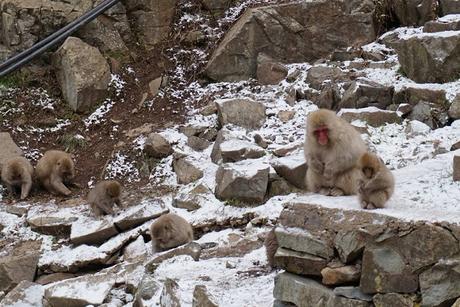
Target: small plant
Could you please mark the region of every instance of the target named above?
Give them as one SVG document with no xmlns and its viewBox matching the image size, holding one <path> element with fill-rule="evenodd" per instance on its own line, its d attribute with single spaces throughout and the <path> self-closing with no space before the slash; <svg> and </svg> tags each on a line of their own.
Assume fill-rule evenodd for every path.
<svg viewBox="0 0 460 307">
<path fill-rule="evenodd" d="M 60 137 L 59 138 L 59 142 L 65 149 L 65 151 L 69 152 L 73 152 L 77 149 L 86 147 L 87 143 L 83 136 L 77 134 L 77 135 L 66 134 Z"/>
<path fill-rule="evenodd" d="M 398 71 L 397 69 L 397 73 L 403 76 L 403 77 L 407 77 L 407 75 L 403 69 L 402 66 L 399 66 Z"/>
<path fill-rule="evenodd" d="M 29 81 L 29 74 L 24 71 L 19 71 L 8 74 L 2 77 L 0 77 L 0 86 L 6 87 L 7 88 L 18 87 L 22 87 L 26 85 Z"/>
</svg>

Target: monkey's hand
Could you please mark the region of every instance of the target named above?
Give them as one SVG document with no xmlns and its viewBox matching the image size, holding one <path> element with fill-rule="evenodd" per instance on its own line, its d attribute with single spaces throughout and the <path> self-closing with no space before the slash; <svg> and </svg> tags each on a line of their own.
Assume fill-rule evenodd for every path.
<svg viewBox="0 0 460 307">
<path fill-rule="evenodd" d="M 364 191 L 364 184 L 365 184 L 363 180 L 359 180 L 358 183 L 358 191 L 361 195 Z"/>
<path fill-rule="evenodd" d="M 336 174 L 335 168 L 329 163 L 325 165 L 323 175 L 327 180 L 329 180 L 333 179 L 334 175 L 335 174 Z"/>
<path fill-rule="evenodd" d="M 324 164 L 318 159 L 314 158 L 310 158 L 308 166 L 309 167 L 316 173 L 321 174 L 323 174 L 324 170 Z"/>
</svg>

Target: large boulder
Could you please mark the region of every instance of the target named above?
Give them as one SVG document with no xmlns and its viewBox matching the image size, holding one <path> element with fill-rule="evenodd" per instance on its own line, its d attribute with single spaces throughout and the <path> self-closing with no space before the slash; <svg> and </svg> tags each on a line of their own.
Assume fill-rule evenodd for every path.
<svg viewBox="0 0 460 307">
<path fill-rule="evenodd" d="M 249 129 L 256 129 L 261 127 L 265 121 L 266 117 L 265 110 L 266 112 L 266 107 L 261 103 L 253 100 L 249 98 L 244 98 L 240 99 L 224 99 L 216 101 L 218 114 L 219 123 L 223 126 L 227 124 L 232 124 L 243 127 Z"/>
<path fill-rule="evenodd" d="M 258 54 L 263 53 L 277 61 L 286 63 L 312 61 L 325 57 L 337 48 L 344 47 L 362 45 L 372 41 L 376 38 L 373 20 L 374 3 L 370 0 L 360 1 L 333 0 L 329 1 L 303 1 L 285 4 L 280 4 L 248 9 L 227 34 L 222 42 L 213 54 L 206 68 L 206 73 L 209 78 L 220 81 L 229 81 L 244 80 L 256 76 Z"/>
<path fill-rule="evenodd" d="M 29 281 L 22 281 L 0 301 L 0 306 L 4 307 L 9 306 L 24 306 L 42 307 L 43 305 L 42 301 L 43 297 L 45 291 L 43 286 Z"/>
<path fill-rule="evenodd" d="M 110 80 L 110 69 L 107 62 L 98 49 L 87 44 L 78 38 L 73 37 L 69 37 L 56 52 L 53 57 L 53 64 L 56 69 L 57 78 L 61 88 L 64 98 L 73 110 L 79 112 L 85 112 L 90 111 L 91 107 L 101 102 L 107 95 L 107 91 Z"/>
<path fill-rule="evenodd" d="M 350 87 L 346 90 L 340 103 L 340 108 L 361 108 L 373 106 L 378 107 L 383 109 L 392 103 L 394 88 L 393 86 L 386 86 L 367 80 L 360 80 L 352 83 Z"/>
<path fill-rule="evenodd" d="M 440 0 L 440 4 L 441 10 L 442 15 L 455 14 L 460 14 L 460 1 L 458 0 Z"/>
<path fill-rule="evenodd" d="M 0 149 L 0 173 L 2 168 L 2 167 L 6 162 L 8 160 L 14 157 L 21 156 L 23 153 L 21 149 L 17 146 L 9 133 L 5 132 L 0 132 L 0 144 L 2 144 L 1 148 Z"/>
<path fill-rule="evenodd" d="M 460 31 L 443 32 L 443 35 L 437 35 L 437 33 L 427 33 L 415 35 L 403 39 L 396 45 L 396 49 L 401 67 L 404 73 L 411 79 L 419 83 L 443 83 L 457 80 L 460 73 Z"/>
<path fill-rule="evenodd" d="M 397 123 L 401 123 L 402 119 L 396 111 L 382 110 L 375 107 L 369 107 L 356 110 L 358 109 L 341 109 L 338 114 L 342 118 L 351 123 L 356 120 L 364 121 L 369 125 L 375 127 L 382 126 L 386 124 Z"/>
<path fill-rule="evenodd" d="M 395 18 L 401 25 L 408 26 L 413 26 L 422 25 L 426 22 L 435 18 L 436 18 L 437 14 L 436 14 L 438 5 L 436 0 L 395 0 L 389 1 L 391 4 L 391 8 Z"/>
</svg>

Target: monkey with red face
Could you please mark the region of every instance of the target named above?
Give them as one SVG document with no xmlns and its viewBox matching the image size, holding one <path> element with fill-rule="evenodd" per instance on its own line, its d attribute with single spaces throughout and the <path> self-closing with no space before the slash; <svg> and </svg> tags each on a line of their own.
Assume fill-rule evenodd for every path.
<svg viewBox="0 0 460 307">
<path fill-rule="evenodd" d="M 307 188 L 313 192 L 332 196 L 351 195 L 357 193 L 360 176 L 360 172 L 357 166 L 358 159 L 368 150 L 359 133 L 347 122 L 337 116 L 334 112 L 325 109 L 321 109 L 309 114 L 307 118 L 306 131 L 306 138 L 304 146 L 304 152 L 308 167 L 306 177 Z"/>
</svg>

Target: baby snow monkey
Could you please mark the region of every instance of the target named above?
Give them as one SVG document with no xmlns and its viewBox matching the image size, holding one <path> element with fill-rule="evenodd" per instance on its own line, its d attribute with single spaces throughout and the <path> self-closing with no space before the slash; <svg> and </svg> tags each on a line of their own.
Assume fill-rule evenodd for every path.
<svg viewBox="0 0 460 307">
<path fill-rule="evenodd" d="M 159 217 L 151 226 L 150 231 L 152 242 L 153 251 L 156 252 L 164 251 L 193 241 L 193 230 L 189 222 L 183 218 L 177 215 L 172 213 L 168 213 Z"/>
<path fill-rule="evenodd" d="M 6 162 L 2 169 L 1 178 L 4 183 L 8 189 L 9 193 L 13 195 L 16 189 L 20 188 L 20 199 L 23 200 L 28 197 L 30 191 L 32 186 L 32 181 L 34 169 L 30 162 L 24 157 L 19 156 L 10 159 Z"/>
<path fill-rule="evenodd" d="M 113 209 L 114 205 L 121 207 L 120 194 L 121 196 L 121 185 L 118 181 L 112 180 L 103 180 L 105 181 L 98 182 L 95 186 L 89 193 L 87 199 L 94 214 L 97 216 L 105 215 L 114 213 Z"/>
<path fill-rule="evenodd" d="M 362 174 L 362 179 L 360 180 L 358 194 L 362 209 L 368 209 L 383 208 L 385 204 L 392 195 L 394 191 L 395 182 L 394 181 L 394 177 L 391 171 L 386 167 L 384 163 L 377 155 L 370 153 L 365 153 L 360 157 L 358 164 Z"/>
</svg>

